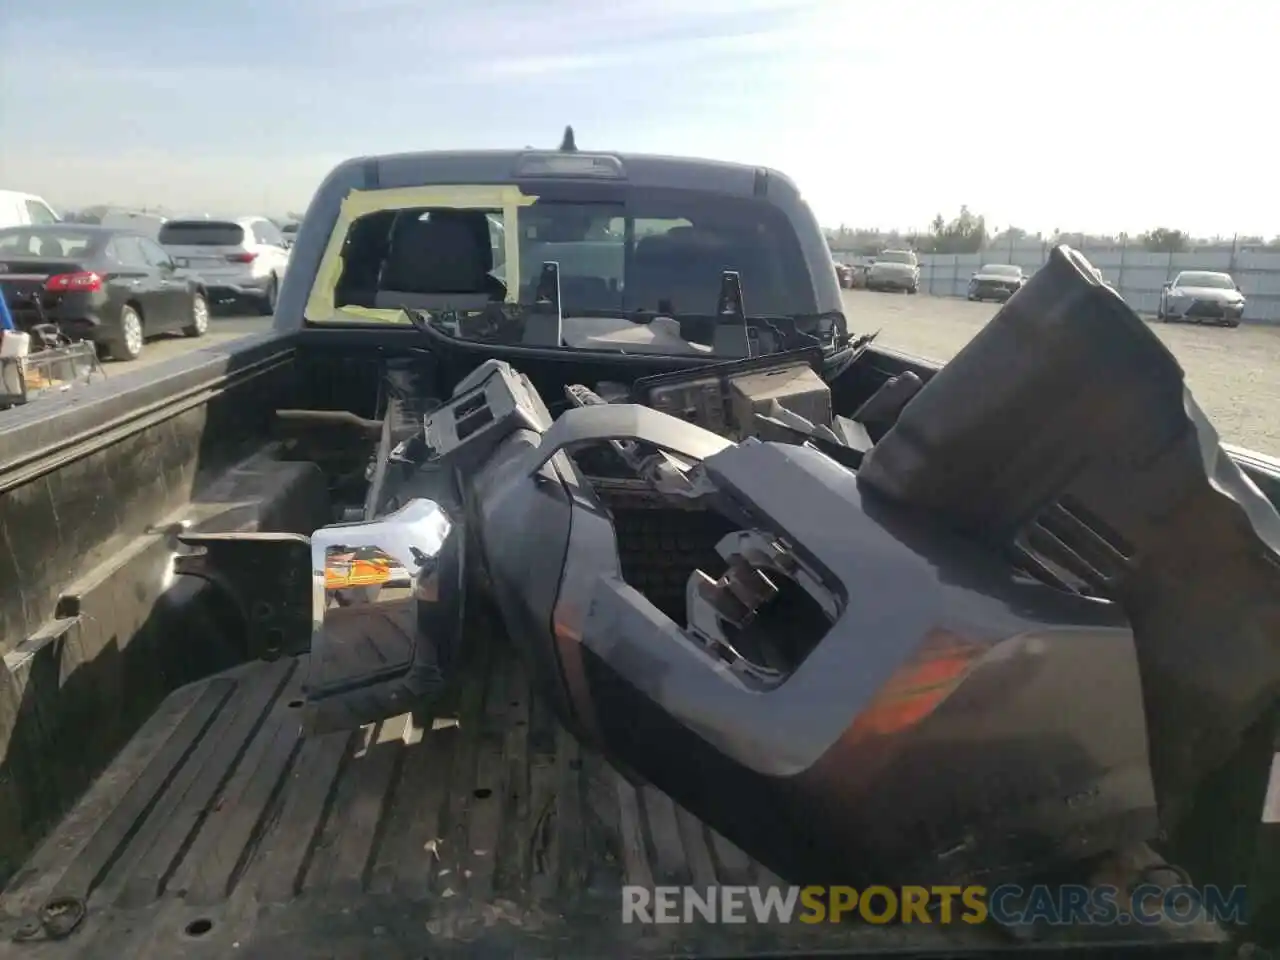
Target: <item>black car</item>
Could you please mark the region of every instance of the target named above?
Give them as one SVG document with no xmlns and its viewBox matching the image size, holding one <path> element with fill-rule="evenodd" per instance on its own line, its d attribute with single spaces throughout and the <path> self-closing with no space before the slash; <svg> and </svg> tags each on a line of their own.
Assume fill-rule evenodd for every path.
<svg viewBox="0 0 1280 960">
<path fill-rule="evenodd" d="M 1020 266 L 1008 264 L 986 264 L 973 274 L 969 282 L 966 299 L 973 301 L 994 300 L 1002 303 L 1006 301 L 1026 283 L 1027 279 Z"/>
<path fill-rule="evenodd" d="M 162 333 L 179 331 L 196 338 L 207 332 L 209 317 L 206 295 L 199 278 L 178 269 L 170 256 L 156 242 L 136 233 L 93 225 L 61 224 L 0 229 L 0 286 L 16 325 L 25 330 L 42 323 L 53 324 L 68 338 L 95 341 L 105 355 L 121 360 L 134 360 L 142 351 L 145 338 Z"/>
</svg>

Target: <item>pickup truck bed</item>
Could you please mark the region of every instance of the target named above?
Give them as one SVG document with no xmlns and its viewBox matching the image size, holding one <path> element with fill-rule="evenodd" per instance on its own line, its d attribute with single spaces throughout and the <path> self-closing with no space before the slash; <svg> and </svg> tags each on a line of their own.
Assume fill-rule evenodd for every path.
<svg viewBox="0 0 1280 960">
<path fill-rule="evenodd" d="M 528 687 L 516 656 L 496 646 L 474 652 L 455 704 L 429 719 L 402 717 L 373 729 L 303 738 L 297 716 L 305 657 L 248 664 L 179 689 L 167 699 L 20 872 L 1 901 L 7 937 L 33 934 L 35 939 L 5 948 L 15 957 L 241 958 L 558 956 L 823 954 L 978 956 L 1014 943 L 988 930 L 912 926 L 622 925 L 620 884 L 767 884 L 781 881 L 652 787 L 635 787 L 562 729 Z M 88 916 L 65 940 L 27 926 L 46 902 L 62 896 L 85 904 Z"/>
<path fill-rule="evenodd" d="M 328 484 L 341 470 L 276 459 L 274 446 L 251 455 L 255 410 L 351 408 L 380 366 L 366 357 L 297 361 L 271 343 L 236 347 L 216 397 L 201 407 L 213 364 L 165 375 L 164 390 L 178 398 L 124 441 L 81 437 L 80 460 L 65 460 L 63 437 L 79 437 L 64 418 L 4 436 L 11 451 L 0 515 L 9 546 L 0 551 L 0 584 L 22 583 L 24 605 L 2 590 L 10 648 L 12 702 L 1 696 L 0 788 L 0 822 L 13 827 L 12 802 L 21 813 L 0 868 L 23 861 L 0 896 L 0 960 L 201 960 L 207 958 L 438 960 L 443 957 L 796 956 L 984 956 L 1029 946 L 988 928 L 920 926 L 621 925 L 621 884 L 768 884 L 769 873 L 653 787 L 633 784 L 566 733 L 530 688 L 514 652 L 492 635 L 471 636 L 455 700 L 429 718 L 391 720 L 372 730 L 303 737 L 297 715 L 305 658 L 227 668 L 242 646 L 217 613 L 226 600 L 189 583 L 166 587 L 169 520 L 183 518 L 197 531 L 309 531 L 330 518 Z M 1223 933 L 1125 927 L 1058 929 L 1034 953 L 1039 960 L 1081 952 L 1091 956 L 1214 956 Z M 96 417 L 115 428 L 121 409 L 149 411 L 131 393 L 108 396 Z M 40 908 L 60 898 L 68 909 L 43 927 Z M 318 448 L 337 464 L 348 448 L 332 438 Z M 1274 492 L 1275 463 L 1258 468 L 1257 483 Z M 79 905 L 87 915 L 60 940 Z M 210 481 L 194 485 L 197 458 Z M 136 728 L 164 691 L 178 687 Z M 84 404 L 65 414 L 91 419 Z"/>
</svg>

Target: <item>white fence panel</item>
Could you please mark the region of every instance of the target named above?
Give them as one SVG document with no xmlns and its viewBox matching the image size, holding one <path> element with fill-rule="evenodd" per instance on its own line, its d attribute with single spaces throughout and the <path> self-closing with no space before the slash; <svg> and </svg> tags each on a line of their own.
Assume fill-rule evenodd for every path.
<svg viewBox="0 0 1280 960">
<path fill-rule="evenodd" d="M 1280 323 L 1280 252 L 1254 250 L 1233 252 L 1214 250 L 1174 254 L 1154 253 L 1131 247 L 1084 249 L 1084 254 L 1135 310 L 1149 316 L 1156 312 L 1162 285 L 1175 277 L 1179 271 L 1191 269 L 1230 272 L 1247 298 L 1245 322 Z M 976 254 L 926 254 L 921 256 L 921 291 L 936 296 L 962 297 L 966 295 L 968 280 L 981 266 L 988 263 L 1011 263 L 1019 266 L 1030 275 L 1045 263 L 1050 247 L 1046 245 L 1019 244 L 994 246 Z"/>
</svg>

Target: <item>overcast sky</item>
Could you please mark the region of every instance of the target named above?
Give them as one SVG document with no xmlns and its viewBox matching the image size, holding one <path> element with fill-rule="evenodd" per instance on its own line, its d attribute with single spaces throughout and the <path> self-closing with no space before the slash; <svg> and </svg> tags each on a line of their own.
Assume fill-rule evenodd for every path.
<svg viewBox="0 0 1280 960">
<path fill-rule="evenodd" d="M 151 203 L 182 211 L 277 212 L 301 207 L 332 164 L 353 155 L 416 149 L 555 146 L 566 122 L 575 125 L 579 147 L 699 155 L 775 166 L 794 176 L 824 224 L 915 228 L 966 203 L 993 225 L 1116 233 L 1165 224 L 1201 234 L 1280 234 L 1276 117 L 1280 4 L 1264 0 L 1154 3 L 1137 0 L 482 0 L 469 5 L 416 0 L 60 0 L 55 4 L 0 1 L 0 187 L 35 192 L 62 206 Z"/>
</svg>

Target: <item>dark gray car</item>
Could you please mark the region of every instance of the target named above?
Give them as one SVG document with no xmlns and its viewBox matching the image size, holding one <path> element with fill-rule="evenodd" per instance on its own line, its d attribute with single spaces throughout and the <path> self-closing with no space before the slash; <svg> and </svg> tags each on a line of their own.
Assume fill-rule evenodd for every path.
<svg viewBox="0 0 1280 960">
<path fill-rule="evenodd" d="M 968 286 L 967 297 L 970 301 L 994 300 L 1003 302 L 1024 285 L 1027 279 L 1020 266 L 1006 264 L 986 264 L 973 274 Z"/>
</svg>

